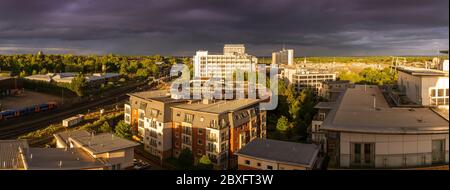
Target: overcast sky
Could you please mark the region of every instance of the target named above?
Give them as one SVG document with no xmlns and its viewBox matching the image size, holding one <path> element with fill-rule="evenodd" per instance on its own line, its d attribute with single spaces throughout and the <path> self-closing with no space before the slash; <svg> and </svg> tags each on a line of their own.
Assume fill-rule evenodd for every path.
<svg viewBox="0 0 450 190">
<path fill-rule="evenodd" d="M 449 0 L 443 0 L 227 0 L 77 0 L 0 0 L 0 54 L 23 53 L 34 53 L 41 49 L 46 53 L 103 54 L 112 53 L 128 55 L 186 55 L 191 56 L 200 49 L 221 53 L 224 43 L 244 43 L 250 55 L 269 56 L 273 50 L 277 50 L 283 47 L 295 49 L 296 56 L 383 55 L 435 55 L 438 49 L 449 49 Z"/>
</svg>

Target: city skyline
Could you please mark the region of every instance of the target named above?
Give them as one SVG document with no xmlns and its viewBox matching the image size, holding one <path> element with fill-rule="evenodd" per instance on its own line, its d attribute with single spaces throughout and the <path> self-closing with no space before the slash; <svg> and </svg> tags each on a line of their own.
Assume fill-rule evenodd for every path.
<svg viewBox="0 0 450 190">
<path fill-rule="evenodd" d="M 245 43 L 249 50 L 249 54 L 260 56 L 270 56 L 273 51 L 284 47 L 295 50 L 297 56 L 355 56 L 378 55 L 437 55 L 438 50 L 448 49 L 449 23 L 448 1 L 375 1 L 371 0 L 357 1 L 322 1 L 318 2 L 306 1 L 251 1 L 218 1 L 206 3 L 198 1 L 136 1 L 132 3 L 119 1 L 105 2 L 82 0 L 67 2 L 49 0 L 43 1 L 17 1 L 6 0 L 0 8 L 0 54 L 35 53 L 41 50 L 45 53 L 99 54 L 144 55 L 158 54 L 180 56 L 191 56 L 198 50 L 206 50 L 219 53 L 224 43 Z"/>
</svg>

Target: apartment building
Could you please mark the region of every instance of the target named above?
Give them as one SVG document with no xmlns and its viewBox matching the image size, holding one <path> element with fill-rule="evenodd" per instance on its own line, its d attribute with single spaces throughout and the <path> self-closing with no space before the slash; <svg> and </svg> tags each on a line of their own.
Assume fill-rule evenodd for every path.
<svg viewBox="0 0 450 190">
<path fill-rule="evenodd" d="M 448 71 L 442 70 L 420 68 L 406 67 L 397 67 L 398 75 L 398 84 L 400 91 L 406 95 L 408 99 L 416 104 L 424 106 L 445 106 L 448 110 L 449 100 L 449 78 Z"/>
<path fill-rule="evenodd" d="M 272 64 L 280 65 L 281 64 L 290 65 L 288 66 L 294 65 L 294 50 L 292 49 L 284 49 L 284 47 L 281 51 L 275 52 L 272 53 Z"/>
<path fill-rule="evenodd" d="M 244 72 L 256 72 L 257 57 L 249 55 L 245 52 L 245 46 L 242 44 L 225 44 L 223 54 L 209 54 L 208 51 L 197 51 L 193 58 L 194 77 L 215 77 L 224 78 L 233 76 L 236 70 L 240 70 Z"/>
<path fill-rule="evenodd" d="M 327 143 L 326 132 L 322 130 L 321 129 L 325 117 L 329 112 L 334 107 L 336 103 L 334 102 L 320 102 L 313 108 L 317 109 L 317 113 L 316 114 L 313 118 L 311 124 L 311 128 L 309 129 L 311 136 L 311 141 L 316 144 L 319 145 L 321 152 L 326 152 L 327 150 Z"/>
<path fill-rule="evenodd" d="M 356 85 L 355 87 L 349 88 L 338 98 L 336 102 L 325 105 L 317 106 L 325 111 L 319 113 L 323 121 L 319 130 L 324 132 L 326 141 L 326 151 L 330 158 L 329 167 L 341 168 L 412 168 L 448 164 L 448 128 L 449 130 L 448 116 L 440 115 L 428 108 L 411 108 L 391 107 L 385 99 L 381 91 L 378 86 L 368 85 Z"/>
<path fill-rule="evenodd" d="M 129 103 L 125 105 L 125 110 L 124 119 L 126 123 L 130 124 L 134 133 L 143 138 L 144 145 L 144 149 L 151 154 L 160 158 L 167 158 L 172 156 L 172 123 L 171 106 L 187 101 L 187 100 L 172 99 L 168 91 L 160 90 L 162 91 L 148 91 L 129 94 L 130 98 Z"/>
<path fill-rule="evenodd" d="M 256 138 L 236 153 L 238 156 L 238 169 L 241 170 L 311 170 L 316 168 L 320 163 L 318 155 L 319 151 L 319 147 L 314 144 L 297 143 L 267 139 L 262 139 Z"/>
<path fill-rule="evenodd" d="M 184 148 L 190 149 L 197 160 L 204 155 L 208 155 L 217 168 L 226 168 L 230 166 L 236 166 L 234 152 L 238 150 L 255 137 L 265 138 L 266 134 L 266 112 L 259 109 L 259 104 L 264 100 L 258 99 L 216 100 L 210 99 L 194 100 L 174 99 L 165 91 L 149 91 L 130 94 L 130 103 L 125 105 L 125 121 L 131 125 L 133 129 L 142 137 L 147 152 L 160 158 L 177 157 Z"/>
<path fill-rule="evenodd" d="M 349 80 L 339 80 L 335 81 L 333 80 L 331 81 L 322 81 L 318 89 L 318 95 L 327 99 L 332 102 L 336 100 L 343 91 L 344 91 L 352 85 Z"/>
<path fill-rule="evenodd" d="M 295 89 L 298 91 L 308 88 L 312 89 L 317 95 L 322 87 L 322 82 L 335 81 L 336 79 L 336 74 L 325 70 L 319 70 L 312 68 L 304 68 L 293 66 L 284 66 L 280 67 L 278 77 L 284 80 L 286 84 L 290 84 L 294 85 Z"/>
<path fill-rule="evenodd" d="M 237 166 L 237 158 L 235 153 L 252 140 L 256 138 L 265 138 L 266 134 L 266 111 L 259 110 L 259 103 L 263 100 L 257 99 L 239 99 L 230 101 L 220 100 L 216 101 L 212 100 L 195 101 L 177 105 L 172 107 L 173 132 L 173 148 L 174 156 L 178 156 L 181 151 L 186 148 L 191 150 L 196 160 L 205 155 L 209 156 L 213 164 L 218 168 L 227 168 Z"/>
</svg>

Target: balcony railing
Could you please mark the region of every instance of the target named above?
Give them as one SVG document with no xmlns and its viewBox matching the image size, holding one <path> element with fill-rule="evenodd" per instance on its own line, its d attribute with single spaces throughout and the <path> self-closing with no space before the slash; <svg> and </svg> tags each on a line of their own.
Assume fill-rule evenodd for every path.
<svg viewBox="0 0 450 190">
<path fill-rule="evenodd" d="M 155 138 L 157 138 L 157 133 L 150 133 L 149 136 Z"/>
<path fill-rule="evenodd" d="M 215 136 L 211 136 L 207 135 L 206 138 L 208 141 L 217 142 L 217 139 L 219 139 Z"/>
<path fill-rule="evenodd" d="M 313 118 L 313 120 L 318 121 L 324 121 L 325 117 L 321 116 L 318 114 L 316 114 Z"/>
</svg>

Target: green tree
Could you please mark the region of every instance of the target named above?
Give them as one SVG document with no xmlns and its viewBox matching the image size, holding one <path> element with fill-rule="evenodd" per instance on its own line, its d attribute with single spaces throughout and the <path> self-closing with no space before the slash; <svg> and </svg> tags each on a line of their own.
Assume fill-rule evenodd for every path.
<svg viewBox="0 0 450 190">
<path fill-rule="evenodd" d="M 186 149 L 183 149 L 178 157 L 178 160 L 182 168 L 187 169 L 188 169 L 192 166 L 194 162 L 194 158 L 192 153 L 190 149 L 184 148 Z"/>
<path fill-rule="evenodd" d="M 100 132 L 106 133 L 107 132 L 111 132 L 112 130 L 112 129 L 107 121 L 106 120 L 103 124 L 103 125 L 100 126 Z"/>
<path fill-rule="evenodd" d="M 207 155 L 203 155 L 199 160 L 198 165 L 197 163 L 197 168 L 201 170 L 209 170 L 213 169 L 213 165 L 211 161 Z"/>
<path fill-rule="evenodd" d="M 340 80 L 346 80 L 350 81 L 354 83 L 359 83 L 364 80 L 359 74 L 351 72 L 343 72 L 345 73 L 341 73 L 339 77 Z"/>
<path fill-rule="evenodd" d="M 40 72 L 40 74 L 47 74 L 48 72 L 46 68 L 43 68 Z"/>
<path fill-rule="evenodd" d="M 278 120 L 277 122 L 277 126 L 276 127 L 278 131 L 283 132 L 287 131 L 290 125 L 289 121 L 288 120 L 285 116 L 281 116 Z"/>
<path fill-rule="evenodd" d="M 147 69 L 141 68 L 142 69 L 138 69 L 136 73 L 136 77 L 140 77 L 144 78 L 148 77 L 148 73 Z"/>
<path fill-rule="evenodd" d="M 119 121 L 115 128 L 115 131 L 116 135 L 122 138 L 129 139 L 131 139 L 132 135 L 132 133 L 130 125 L 129 125 L 122 120 L 120 121 Z"/>
<path fill-rule="evenodd" d="M 19 75 L 20 78 L 22 78 L 26 76 L 26 72 L 25 71 L 21 71 Z"/>
<path fill-rule="evenodd" d="M 73 78 L 71 83 L 70 85 L 70 89 L 75 92 L 78 96 L 83 96 L 85 92 L 87 84 L 86 85 L 86 80 L 83 74 L 80 74 Z"/>
</svg>

